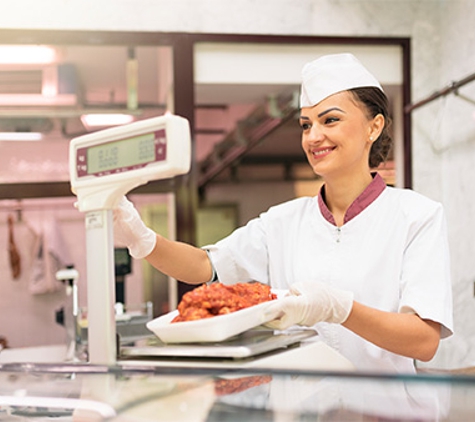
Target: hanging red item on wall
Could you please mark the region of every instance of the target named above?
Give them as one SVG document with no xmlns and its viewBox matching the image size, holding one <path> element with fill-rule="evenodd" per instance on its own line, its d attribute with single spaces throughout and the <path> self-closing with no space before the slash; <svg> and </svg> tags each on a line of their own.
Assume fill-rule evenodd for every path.
<svg viewBox="0 0 475 422">
<path fill-rule="evenodd" d="M 9 232 L 8 247 L 10 263 L 11 270 L 13 279 L 15 280 L 19 278 L 21 273 L 21 259 L 17 248 L 15 242 L 14 238 L 13 225 L 13 218 L 10 214 L 8 217 L 8 228 Z"/>
</svg>

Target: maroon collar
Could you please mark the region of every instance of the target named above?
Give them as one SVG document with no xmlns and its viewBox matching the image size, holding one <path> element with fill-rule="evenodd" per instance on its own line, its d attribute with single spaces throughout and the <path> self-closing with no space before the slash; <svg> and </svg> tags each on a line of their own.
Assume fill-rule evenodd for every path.
<svg viewBox="0 0 475 422">
<path fill-rule="evenodd" d="M 355 200 L 346 211 L 344 218 L 344 223 L 346 223 L 355 217 L 371 204 L 383 191 L 386 187 L 384 180 L 378 173 L 373 173 L 373 180 Z M 335 219 L 328 208 L 325 202 L 325 184 L 321 188 L 318 198 L 318 202 L 320 210 L 324 218 L 333 225 L 336 225 Z"/>
</svg>

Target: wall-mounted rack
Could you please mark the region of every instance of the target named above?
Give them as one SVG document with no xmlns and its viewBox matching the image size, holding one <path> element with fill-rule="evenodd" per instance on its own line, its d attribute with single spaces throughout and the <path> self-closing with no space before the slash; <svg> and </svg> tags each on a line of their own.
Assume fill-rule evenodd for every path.
<svg viewBox="0 0 475 422">
<path fill-rule="evenodd" d="M 475 100 L 474 100 L 459 93 L 458 90 L 461 87 L 475 80 L 475 73 L 474 73 L 458 81 L 452 83 L 446 87 L 415 103 L 407 105 L 404 109 L 405 113 L 409 113 L 416 109 L 433 101 L 441 97 L 446 96 L 452 93 L 465 100 L 475 105 Z"/>
</svg>

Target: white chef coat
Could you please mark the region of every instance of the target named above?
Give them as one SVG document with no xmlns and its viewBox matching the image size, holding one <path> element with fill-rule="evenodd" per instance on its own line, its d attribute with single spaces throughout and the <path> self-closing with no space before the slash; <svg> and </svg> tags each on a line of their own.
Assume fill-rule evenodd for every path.
<svg viewBox="0 0 475 422">
<path fill-rule="evenodd" d="M 318 204 L 318 197 L 299 198 L 273 207 L 214 245 L 206 246 L 219 279 L 224 285 L 255 280 L 269 285 L 275 289 L 287 289 L 295 282 L 320 281 L 354 293 L 354 300 L 371 307 L 390 312 L 414 312 L 424 319 L 430 319 L 441 324 L 441 337 L 452 335 L 452 298 L 446 225 L 442 205 L 410 190 L 385 187 L 381 194 L 353 218 L 339 228 L 325 219 Z M 314 326 L 323 340 L 351 361 L 358 369 L 408 373 L 415 371 L 413 360 L 384 350 L 365 340 L 338 324 L 318 323 Z"/>
</svg>

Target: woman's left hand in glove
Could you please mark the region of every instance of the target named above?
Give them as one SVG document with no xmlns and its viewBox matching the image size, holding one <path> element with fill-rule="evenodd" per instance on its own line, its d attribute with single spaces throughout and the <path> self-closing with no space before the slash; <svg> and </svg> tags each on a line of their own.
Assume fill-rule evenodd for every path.
<svg viewBox="0 0 475 422">
<path fill-rule="evenodd" d="M 268 328 L 283 330 L 288 328 L 293 325 L 312 326 L 319 322 L 325 322 L 342 324 L 347 319 L 352 309 L 353 303 L 353 293 L 348 291 L 341 290 L 320 282 L 302 282 L 293 284 L 290 288 L 289 295 L 276 300 L 269 308 L 268 313 L 278 313 L 280 317 L 265 324 Z"/>
</svg>

